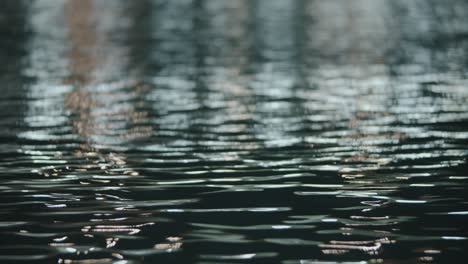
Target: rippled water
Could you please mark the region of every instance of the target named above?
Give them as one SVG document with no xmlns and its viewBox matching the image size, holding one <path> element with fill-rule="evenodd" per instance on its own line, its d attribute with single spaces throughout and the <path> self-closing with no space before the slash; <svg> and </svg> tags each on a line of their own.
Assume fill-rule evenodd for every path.
<svg viewBox="0 0 468 264">
<path fill-rule="evenodd" d="M 0 92 L 0 263 L 56 263 L 328 263 L 335 260 L 350 263 L 461 263 L 468 247 L 468 70 L 468 2 L 461 0 L 383 0 L 325 1 L 245 0 L 213 1 L 179 0 L 132 1 L 48 0 L 25 1 L 7 0 L 0 10 Z"/>
</svg>

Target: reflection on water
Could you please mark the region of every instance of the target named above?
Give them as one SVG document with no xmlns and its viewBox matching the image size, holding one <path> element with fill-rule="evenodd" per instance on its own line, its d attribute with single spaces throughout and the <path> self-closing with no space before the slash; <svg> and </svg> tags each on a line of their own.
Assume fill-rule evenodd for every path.
<svg viewBox="0 0 468 264">
<path fill-rule="evenodd" d="M 3 35 L 0 47 L 2 95 L 0 99 L 0 216 L 0 261 L 10 263 L 19 260 L 29 263 L 156 263 L 326 263 L 334 260 L 349 263 L 459 263 L 468 246 L 467 205 L 468 82 L 466 76 L 468 61 L 468 4 L 460 0 L 437 1 L 415 0 L 301 1 L 259 0 L 209 1 L 187 0 L 122 1 L 82 0 L 37 0 L 30 2 L 10 0 L 0 12 L 0 30 Z"/>
</svg>

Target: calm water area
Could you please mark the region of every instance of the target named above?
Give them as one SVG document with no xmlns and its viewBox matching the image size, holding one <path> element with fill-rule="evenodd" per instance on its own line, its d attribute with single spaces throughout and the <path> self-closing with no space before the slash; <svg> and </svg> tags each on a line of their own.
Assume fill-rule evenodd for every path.
<svg viewBox="0 0 468 264">
<path fill-rule="evenodd" d="M 236 263 L 324 264 L 329 263 L 368 264 L 433 263 L 466 263 L 468 244 L 468 1 L 460 0 L 142 0 L 0 0 L 0 263 L 129 263 Z"/>
</svg>

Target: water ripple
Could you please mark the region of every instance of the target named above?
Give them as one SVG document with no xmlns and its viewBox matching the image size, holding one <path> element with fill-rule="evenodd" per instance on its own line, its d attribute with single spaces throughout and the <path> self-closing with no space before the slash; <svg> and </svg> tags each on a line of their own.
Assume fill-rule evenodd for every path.
<svg viewBox="0 0 468 264">
<path fill-rule="evenodd" d="M 336 263 L 460 263 L 467 247 L 468 127 L 467 31 L 468 4 L 460 0 L 444 2 L 395 0 L 317 1 L 236 0 L 232 1 L 161 0 L 149 1 L 37 0 L 27 4 L 22 1 L 9 1 L 0 11 L 0 31 L 5 34 L 0 45 L 2 95 L 0 99 L 0 262 L 36 263 Z"/>
</svg>

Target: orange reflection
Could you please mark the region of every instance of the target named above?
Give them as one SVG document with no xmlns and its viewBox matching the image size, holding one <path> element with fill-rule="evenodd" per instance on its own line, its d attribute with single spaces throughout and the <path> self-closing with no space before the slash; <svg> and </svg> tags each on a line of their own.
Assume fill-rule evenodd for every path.
<svg viewBox="0 0 468 264">
<path fill-rule="evenodd" d="M 72 124 L 74 133 L 84 142 L 76 152 L 77 156 L 103 158 L 112 164 L 123 166 L 126 162 L 126 157 L 121 153 L 112 153 L 103 157 L 99 150 L 109 148 L 115 145 L 122 145 L 129 140 L 144 137 L 150 137 L 152 133 L 152 128 L 149 124 L 148 112 L 137 109 L 139 101 L 126 102 L 128 98 L 141 98 L 148 90 L 145 84 L 135 80 L 126 79 L 114 81 L 121 71 L 125 70 L 126 55 L 129 47 L 111 41 L 110 36 L 116 28 L 106 28 L 102 25 L 105 20 L 118 20 L 122 17 L 117 13 L 106 12 L 107 6 L 99 5 L 97 1 L 87 0 L 68 0 L 65 5 L 66 25 L 69 31 L 71 47 L 69 54 L 69 62 L 70 77 L 66 82 L 71 84 L 74 88 L 66 97 L 65 104 L 72 114 Z"/>
<path fill-rule="evenodd" d="M 154 246 L 155 249 L 165 250 L 170 251 L 175 250 L 181 248 L 183 244 L 181 241 L 182 241 L 182 237 L 168 237 L 165 239 L 169 241 L 166 243 L 159 243 L 155 245 Z"/>
<path fill-rule="evenodd" d="M 129 145 L 129 141 L 140 138 L 149 138 L 153 133 L 147 111 L 141 109 L 142 101 L 149 89 L 145 84 L 137 80 L 129 79 L 120 73 L 128 72 L 127 57 L 130 52 L 131 46 L 122 44 L 110 37 L 117 33 L 127 37 L 131 31 L 130 24 L 122 29 L 120 21 L 128 14 L 124 13 L 124 1 L 118 3 L 109 1 L 77 0 L 67 0 L 64 7 L 65 25 L 68 31 L 70 47 L 67 57 L 69 61 L 68 68 L 70 73 L 65 82 L 74 88 L 66 95 L 65 106 L 70 114 L 70 120 L 73 132 L 79 139 L 81 144 L 73 154 L 85 162 L 67 169 L 77 171 L 96 170 L 104 174 L 121 174 L 135 176 L 140 174 L 129 167 L 127 156 L 121 149 Z M 96 225 L 83 226 L 81 232 L 88 237 L 102 233 L 110 236 L 105 240 L 106 248 L 118 247 L 119 239 L 111 236 L 115 234 L 134 235 L 141 232 L 141 227 L 155 223 L 147 223 L 132 225 L 118 224 L 117 222 L 126 218 L 122 218 L 113 223 L 107 219 L 96 219 L 101 222 Z M 125 186 L 125 181 L 109 177 L 105 179 L 83 179 L 79 182 L 84 185 L 99 184 Z M 96 194 L 95 199 L 104 203 L 109 199 L 125 200 L 125 198 Z M 90 259 L 81 261 L 90 263 L 108 261 L 107 259 Z M 122 211 L 129 210 L 127 206 L 113 208 L 113 210 Z M 69 241 L 50 245 L 55 246 L 71 245 Z M 61 263 L 72 263 L 75 261 L 63 259 Z M 129 17 L 129 21 L 137 19 L 136 17 Z M 77 251 L 76 254 L 81 253 L 85 255 L 85 251 Z M 112 255 L 119 260 L 122 256 Z M 110 170 L 110 168 L 118 168 L 123 170 Z"/>
</svg>

